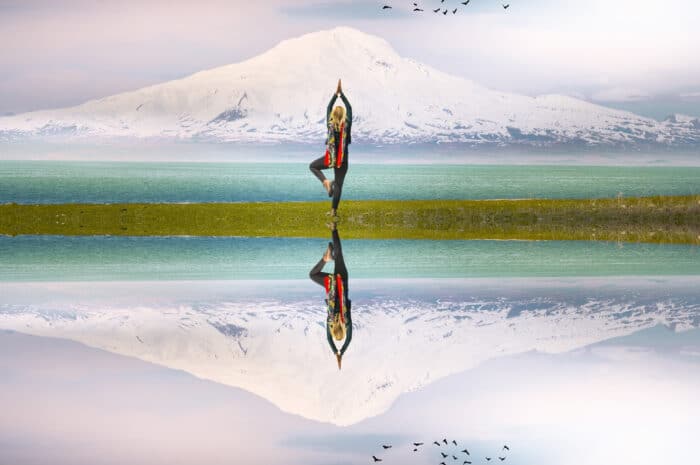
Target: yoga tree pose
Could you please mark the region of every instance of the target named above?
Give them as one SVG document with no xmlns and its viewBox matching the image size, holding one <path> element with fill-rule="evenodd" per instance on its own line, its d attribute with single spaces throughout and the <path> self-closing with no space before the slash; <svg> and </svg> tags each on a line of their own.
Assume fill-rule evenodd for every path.
<svg viewBox="0 0 700 465">
<path fill-rule="evenodd" d="M 342 363 L 342 357 L 350 344 L 352 337 L 351 302 L 348 297 L 348 272 L 343 257 L 340 239 L 334 223 L 331 223 L 332 240 L 322 258 L 312 269 L 309 274 L 311 280 L 324 287 L 326 294 L 327 315 L 326 330 L 327 341 L 336 358 L 339 370 Z M 330 260 L 334 260 L 334 273 L 322 273 L 323 266 Z M 342 346 L 339 350 L 333 340 L 339 341 L 346 338 Z"/>
<path fill-rule="evenodd" d="M 343 183 L 348 167 L 348 146 L 351 142 L 352 108 L 342 90 L 341 80 L 339 80 L 336 92 L 331 99 L 327 107 L 326 118 L 327 127 L 326 150 L 323 156 L 313 161 L 309 166 L 312 173 L 321 181 L 329 196 L 333 198 L 330 216 L 335 218 L 342 191 Z M 328 180 L 320 170 L 334 168 L 334 181 Z M 332 107 L 339 96 L 346 107 L 338 106 Z"/>
</svg>

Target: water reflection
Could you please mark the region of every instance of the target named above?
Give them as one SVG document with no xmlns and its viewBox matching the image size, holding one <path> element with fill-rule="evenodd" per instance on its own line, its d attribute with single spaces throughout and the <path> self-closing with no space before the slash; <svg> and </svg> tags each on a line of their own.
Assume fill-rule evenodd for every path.
<svg viewBox="0 0 700 465">
<path fill-rule="evenodd" d="M 349 277 L 343 254 L 340 238 L 335 223 L 331 223 L 332 241 L 319 261 L 312 269 L 309 274 L 310 279 L 325 289 L 325 302 L 327 310 L 326 325 L 326 339 L 337 361 L 338 369 L 342 368 L 342 358 L 352 339 L 351 301 L 348 296 L 349 288 Z M 322 272 L 324 265 L 330 261 L 334 261 L 334 269 L 333 273 Z M 344 341 L 339 350 L 334 341 Z"/>
</svg>

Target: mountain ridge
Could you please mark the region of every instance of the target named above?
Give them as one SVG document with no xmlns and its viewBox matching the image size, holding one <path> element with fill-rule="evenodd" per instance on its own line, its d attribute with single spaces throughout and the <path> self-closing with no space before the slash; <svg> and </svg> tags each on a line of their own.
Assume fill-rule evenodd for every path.
<svg viewBox="0 0 700 465">
<path fill-rule="evenodd" d="M 552 94 L 532 97 L 491 90 L 465 78 L 450 75 L 409 58 L 402 58 L 385 39 L 347 27 L 339 27 L 285 40 L 263 53 L 243 61 L 197 72 L 187 77 L 89 101 L 69 108 L 39 111 L 0 118 L 0 141 L 61 136 L 94 139 L 121 137 L 175 139 L 216 142 L 320 144 L 325 136 L 325 109 L 340 76 L 354 112 L 353 143 L 371 145 L 397 145 L 452 143 L 474 146 L 544 146 L 559 145 L 625 147 L 659 146 L 666 147 L 692 147 L 700 142 L 700 121 L 683 118 L 671 118 L 661 122 L 563 95 Z"/>
</svg>

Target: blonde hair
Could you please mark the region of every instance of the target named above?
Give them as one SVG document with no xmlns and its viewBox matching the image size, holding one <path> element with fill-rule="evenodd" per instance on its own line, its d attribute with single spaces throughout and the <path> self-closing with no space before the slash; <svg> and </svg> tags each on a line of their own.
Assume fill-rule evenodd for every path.
<svg viewBox="0 0 700 465">
<path fill-rule="evenodd" d="M 340 322 L 340 318 L 337 314 L 333 319 L 330 326 L 331 332 L 333 336 L 337 341 L 342 340 L 345 336 L 345 329 L 346 329 L 344 324 Z"/>
<path fill-rule="evenodd" d="M 340 106 L 336 106 L 333 110 L 331 114 L 330 120 L 333 126 L 336 130 L 340 130 L 340 125 L 345 119 L 346 112 L 344 107 Z"/>
</svg>

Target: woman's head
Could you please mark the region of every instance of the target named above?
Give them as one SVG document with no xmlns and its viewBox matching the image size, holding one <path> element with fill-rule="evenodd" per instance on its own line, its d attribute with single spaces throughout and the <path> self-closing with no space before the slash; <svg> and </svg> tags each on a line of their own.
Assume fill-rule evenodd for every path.
<svg viewBox="0 0 700 465">
<path fill-rule="evenodd" d="M 339 130 L 341 124 L 345 118 L 345 108 L 341 106 L 335 106 L 331 114 L 331 121 L 334 127 Z"/>
<path fill-rule="evenodd" d="M 345 324 L 340 321 L 340 316 L 336 314 L 333 318 L 330 325 L 330 330 L 335 340 L 342 340 L 345 336 Z"/>
</svg>

